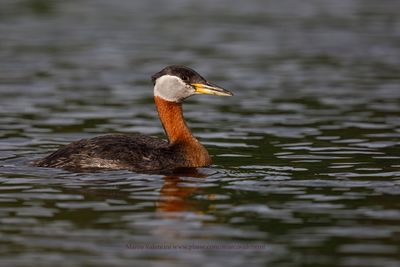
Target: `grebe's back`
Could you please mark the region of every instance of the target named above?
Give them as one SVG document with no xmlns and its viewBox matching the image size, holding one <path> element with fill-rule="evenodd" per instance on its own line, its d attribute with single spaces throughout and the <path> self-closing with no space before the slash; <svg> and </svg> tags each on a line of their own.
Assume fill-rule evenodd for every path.
<svg viewBox="0 0 400 267">
<path fill-rule="evenodd" d="M 163 170 L 179 166 L 183 167 L 189 164 L 177 146 L 171 145 L 166 141 L 144 135 L 136 134 L 123 135 L 119 134 L 95 137 L 91 139 L 84 139 L 77 141 L 71 143 L 42 159 L 35 162 L 35 165 L 42 167 L 52 167 L 61 168 L 78 171 L 92 169 L 124 169 L 140 171 Z"/>
</svg>

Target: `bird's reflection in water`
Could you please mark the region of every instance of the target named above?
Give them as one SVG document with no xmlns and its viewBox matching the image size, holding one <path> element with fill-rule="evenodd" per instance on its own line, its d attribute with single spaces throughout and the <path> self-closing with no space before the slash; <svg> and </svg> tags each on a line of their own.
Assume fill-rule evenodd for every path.
<svg viewBox="0 0 400 267">
<path fill-rule="evenodd" d="M 161 188 L 153 183 L 144 190 L 135 190 L 143 188 L 141 182 L 139 187 L 133 186 L 132 188 L 131 180 L 125 178 L 116 180 L 103 179 L 93 180 L 80 184 L 82 181 L 77 182 L 76 186 L 81 188 L 73 188 L 63 187 L 62 191 L 66 194 L 78 194 L 86 201 L 96 204 L 105 204 L 100 209 L 104 212 L 124 212 L 126 216 L 142 213 L 149 221 L 154 220 L 158 221 L 160 225 L 151 229 L 152 233 L 160 238 L 178 238 L 182 224 L 176 224 L 176 222 L 185 222 L 189 224 L 193 223 L 197 224 L 201 222 L 204 214 L 200 206 L 200 201 L 192 197 L 196 192 L 199 193 L 200 186 L 210 174 L 203 173 L 204 170 L 190 169 L 181 169 L 172 173 L 164 173 L 164 176 L 159 176 L 163 181 Z M 72 209 L 70 215 L 86 219 L 75 222 L 84 225 L 98 221 L 99 207 L 96 207 L 96 214 L 92 213 L 82 212 L 82 208 L 77 210 Z M 155 193 L 160 188 L 159 195 L 154 195 L 154 200 L 141 200 L 140 196 L 149 196 L 149 192 Z M 144 203 L 150 204 L 145 207 L 153 207 L 155 210 L 142 210 Z M 179 230 L 175 227 L 180 225 Z M 77 205 L 78 201 L 73 205 Z"/>
<path fill-rule="evenodd" d="M 202 183 L 209 174 L 201 172 L 194 168 L 185 168 L 172 172 L 164 173 L 163 179 L 163 183 L 160 190 L 160 194 L 155 201 L 156 212 L 163 212 L 168 213 L 188 211 L 193 212 L 197 212 L 195 206 L 195 200 L 189 200 L 190 196 L 199 189 L 198 185 Z M 74 194 L 80 194 L 87 200 L 96 201 L 113 200 L 125 202 L 128 204 L 132 204 L 131 196 L 132 192 L 123 189 L 129 189 L 129 182 L 125 179 L 113 180 L 110 185 L 110 180 L 104 179 L 100 179 L 98 180 L 91 180 L 88 184 L 84 185 L 80 188 L 63 188 L 63 193 Z M 93 186 L 101 186 L 101 188 L 93 188 Z M 115 183 L 119 183 L 119 185 L 115 185 Z"/>
<path fill-rule="evenodd" d="M 156 244 L 183 244 L 186 239 L 188 233 L 192 233 L 190 229 L 198 227 L 208 220 L 210 215 L 207 215 L 200 203 L 202 201 L 195 199 L 194 194 L 200 194 L 201 186 L 210 174 L 204 173 L 205 169 L 185 169 L 178 172 L 170 173 L 159 176 L 163 181 L 161 188 L 159 183 L 152 183 L 147 187 L 142 187 L 142 180 L 139 187 L 133 186 L 130 179 L 107 180 L 91 180 L 88 185 L 81 188 L 64 188 L 62 192 L 70 194 L 79 194 L 87 201 L 94 203 L 104 203 L 105 207 L 101 206 L 93 213 L 79 209 L 70 213 L 68 219 L 75 218 L 84 218 L 73 222 L 82 226 L 89 224 L 98 222 L 99 217 L 106 217 L 111 216 L 112 221 L 114 217 L 113 212 L 122 212 L 126 222 L 131 226 L 140 227 L 135 225 L 142 225 L 141 232 L 148 231 L 152 238 L 147 241 Z M 159 189 L 159 195 L 153 194 Z M 155 197 L 152 200 L 147 198 L 148 196 Z M 139 198 L 145 195 L 145 200 Z M 212 198 L 212 194 L 206 197 Z M 153 207 L 149 209 L 146 207 Z"/>
<path fill-rule="evenodd" d="M 164 244 L 184 244 L 188 234 L 192 232 L 190 229 L 199 227 L 203 222 L 203 213 L 199 201 L 194 198 L 194 194 L 198 194 L 201 187 L 200 186 L 208 175 L 204 173 L 200 172 L 195 169 L 185 169 L 163 177 L 164 181 L 163 185 L 160 191 L 160 195 L 158 201 L 156 201 L 156 217 L 160 225 L 151 229 L 152 234 L 157 237 L 157 243 Z"/>
<path fill-rule="evenodd" d="M 202 182 L 202 179 L 187 180 L 184 178 L 205 178 L 209 175 L 200 172 L 196 169 L 180 169 L 172 174 L 164 176 L 164 183 L 160 191 L 160 198 L 157 202 L 157 211 L 162 212 L 168 213 L 169 212 L 196 211 L 193 205 L 194 203 L 188 199 L 192 194 L 198 190 L 197 184 Z"/>
</svg>

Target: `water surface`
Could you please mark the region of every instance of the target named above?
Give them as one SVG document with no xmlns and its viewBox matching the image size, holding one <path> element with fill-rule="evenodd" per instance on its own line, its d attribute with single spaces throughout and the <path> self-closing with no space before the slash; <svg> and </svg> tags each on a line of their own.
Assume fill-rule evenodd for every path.
<svg viewBox="0 0 400 267">
<path fill-rule="evenodd" d="M 400 266 L 400 252 L 400 5 L 398 1 L 245 1 L 131 1 L 64 1 L 27 0 L 23 1 L 0 1 L 0 262 L 2 266 L 30 266 L 34 262 L 41 266 L 223 266 Z M 233 91 L 236 96 L 229 98 L 198 96 L 189 99 L 184 107 L 188 123 L 195 134 L 214 157 L 214 165 L 194 173 L 171 175 L 152 175 L 121 171 L 103 171 L 95 173 L 73 173 L 61 170 L 31 167 L 30 162 L 74 140 L 103 134 L 137 132 L 163 138 L 163 132 L 153 105 L 150 75 L 167 65 L 176 63 L 191 66 L 211 81 Z"/>
</svg>

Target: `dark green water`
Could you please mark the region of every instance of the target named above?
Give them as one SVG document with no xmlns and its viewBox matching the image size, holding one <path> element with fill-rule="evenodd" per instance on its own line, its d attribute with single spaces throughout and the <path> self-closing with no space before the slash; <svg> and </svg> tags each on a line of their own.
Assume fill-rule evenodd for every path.
<svg viewBox="0 0 400 267">
<path fill-rule="evenodd" d="M 127 1 L 85 0 L 81 1 L 1 0 L 0 9 L 0 266 L 139 266 L 357 266 L 396 267 L 400 265 L 400 1 L 288 1 L 210 1 Z M 30 167 L 28 163 L 73 140 L 114 132 L 136 132 L 164 137 L 153 105 L 150 76 L 168 64 L 188 64 L 211 81 L 233 91 L 236 96 L 229 98 L 202 96 L 190 98 L 184 108 L 187 120 L 193 131 L 214 157 L 214 165 L 198 170 L 198 174 L 170 176 L 138 174 L 126 171 L 107 171 L 96 173 L 73 173 L 60 170 Z"/>
</svg>

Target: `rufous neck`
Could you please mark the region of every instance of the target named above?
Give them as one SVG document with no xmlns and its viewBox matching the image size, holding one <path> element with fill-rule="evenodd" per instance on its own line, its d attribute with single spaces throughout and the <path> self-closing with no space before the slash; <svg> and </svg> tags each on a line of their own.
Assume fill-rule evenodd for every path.
<svg viewBox="0 0 400 267">
<path fill-rule="evenodd" d="M 197 142 L 197 141 L 189 129 L 186 124 L 183 116 L 182 107 L 181 103 L 172 102 L 165 100 L 159 96 L 155 96 L 154 98 L 157 108 L 161 122 L 164 128 L 170 143 L 186 143 Z"/>
<path fill-rule="evenodd" d="M 187 161 L 185 167 L 202 167 L 211 164 L 211 159 L 207 151 L 197 140 L 192 134 L 185 122 L 182 111 L 182 107 L 180 103 L 173 102 L 165 100 L 158 96 L 154 96 L 155 101 L 159 115 L 161 121 L 169 140 L 170 144 L 175 145 L 183 152 Z"/>
</svg>

